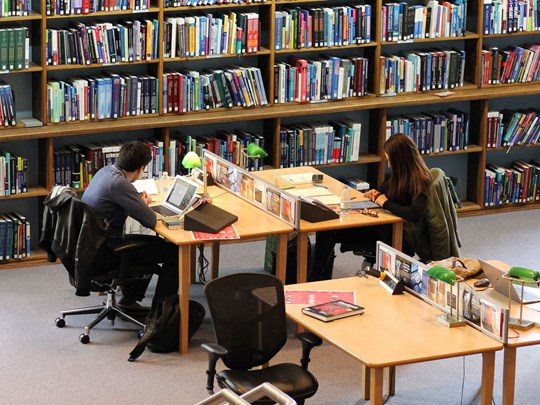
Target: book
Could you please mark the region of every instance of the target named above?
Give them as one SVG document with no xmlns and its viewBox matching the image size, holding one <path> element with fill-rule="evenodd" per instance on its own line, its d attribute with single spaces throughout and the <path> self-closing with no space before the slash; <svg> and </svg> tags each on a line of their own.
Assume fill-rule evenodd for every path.
<svg viewBox="0 0 540 405">
<path fill-rule="evenodd" d="M 335 320 L 351 316 L 362 314 L 364 311 L 364 307 L 341 300 L 335 300 L 329 302 L 302 308 L 302 313 L 325 322 L 329 322 Z"/>
</svg>

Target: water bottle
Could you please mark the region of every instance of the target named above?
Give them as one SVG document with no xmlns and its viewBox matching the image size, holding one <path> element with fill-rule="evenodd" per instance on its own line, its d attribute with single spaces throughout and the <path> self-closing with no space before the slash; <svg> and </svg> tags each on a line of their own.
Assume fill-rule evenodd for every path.
<svg viewBox="0 0 540 405">
<path fill-rule="evenodd" d="M 161 179 L 159 181 L 159 185 L 158 183 L 159 189 L 159 194 L 161 198 L 161 200 L 164 200 L 170 188 L 171 184 L 171 179 L 169 176 L 167 171 L 163 171 Z"/>
<path fill-rule="evenodd" d="M 349 215 L 350 211 L 351 203 L 351 199 L 350 190 L 348 186 L 344 184 L 340 197 L 340 216 L 341 216 L 345 217 Z"/>
</svg>

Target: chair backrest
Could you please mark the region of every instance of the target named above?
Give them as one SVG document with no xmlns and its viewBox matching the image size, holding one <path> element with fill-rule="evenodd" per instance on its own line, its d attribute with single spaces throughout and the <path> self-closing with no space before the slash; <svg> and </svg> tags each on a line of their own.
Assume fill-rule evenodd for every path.
<svg viewBox="0 0 540 405">
<path fill-rule="evenodd" d="M 430 171 L 432 178 L 432 183 L 430 187 L 428 199 L 428 205 L 423 219 L 416 223 L 405 223 L 404 230 L 407 241 L 422 261 L 439 260 L 445 259 L 451 256 L 459 256 L 459 248 L 460 244 L 457 227 L 457 214 L 453 203 L 444 171 L 438 168 L 432 168 Z"/>
<path fill-rule="evenodd" d="M 77 198 L 76 194 L 71 188 L 64 188 L 60 191 L 56 188 L 46 197 L 39 245 L 48 253 L 49 261 L 54 261 L 59 258 L 69 274 L 73 285 L 82 291 L 78 295 L 87 295 L 84 290 L 89 290 L 94 275 L 102 272 L 102 264 L 107 251 L 107 224 L 95 214 L 92 208 Z"/>
<path fill-rule="evenodd" d="M 287 337 L 283 283 L 277 277 L 262 273 L 239 273 L 218 278 L 207 284 L 205 288 L 205 292 L 218 344 L 226 348 L 229 352 L 223 359 L 224 363 L 228 368 L 246 370 L 267 363 L 285 345 Z"/>
</svg>

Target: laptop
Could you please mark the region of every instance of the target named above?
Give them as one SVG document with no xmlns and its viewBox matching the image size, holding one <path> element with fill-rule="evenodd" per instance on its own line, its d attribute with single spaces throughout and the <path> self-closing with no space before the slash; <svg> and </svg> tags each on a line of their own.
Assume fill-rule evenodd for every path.
<svg viewBox="0 0 540 405">
<path fill-rule="evenodd" d="M 155 211 L 158 219 L 163 219 L 177 217 L 182 218 L 185 213 L 190 209 L 197 199 L 197 193 L 199 186 L 196 182 L 186 177 L 176 176 L 172 185 L 167 194 L 166 198 L 162 203 L 150 206 L 151 209 Z"/>
<path fill-rule="evenodd" d="M 509 293 L 509 284 L 511 284 L 510 292 L 512 300 L 521 304 L 521 290 L 523 287 L 523 304 L 528 304 L 538 302 L 540 302 L 540 289 L 532 287 L 517 285 L 502 277 L 507 271 L 502 270 L 491 264 L 479 259 L 479 261 L 486 276 L 489 280 L 494 290 L 507 297 Z"/>
</svg>

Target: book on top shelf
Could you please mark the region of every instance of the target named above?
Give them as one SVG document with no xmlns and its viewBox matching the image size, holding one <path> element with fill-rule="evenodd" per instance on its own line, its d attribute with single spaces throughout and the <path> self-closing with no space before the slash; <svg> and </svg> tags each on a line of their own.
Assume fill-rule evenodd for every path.
<svg viewBox="0 0 540 405">
<path fill-rule="evenodd" d="M 302 308 L 302 313 L 320 320 L 324 322 L 327 322 L 351 316 L 362 314 L 364 311 L 364 307 L 341 300 L 332 301 L 312 306 Z"/>
</svg>

